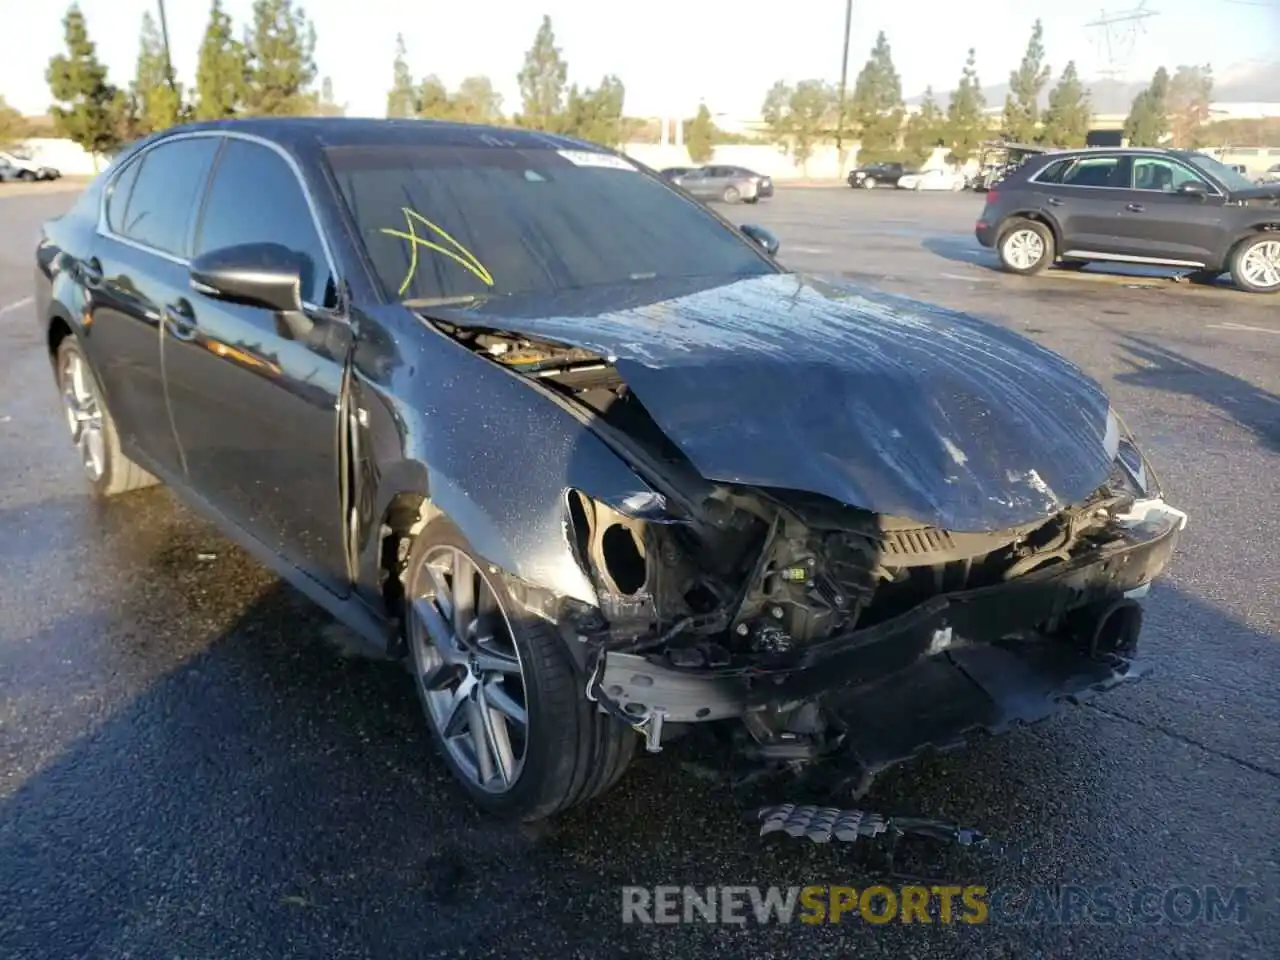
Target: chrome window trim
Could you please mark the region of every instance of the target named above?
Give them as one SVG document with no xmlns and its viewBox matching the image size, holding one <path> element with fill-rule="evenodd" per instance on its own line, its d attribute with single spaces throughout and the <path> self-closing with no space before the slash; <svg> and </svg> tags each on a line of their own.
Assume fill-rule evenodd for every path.
<svg viewBox="0 0 1280 960">
<path fill-rule="evenodd" d="M 110 227 L 106 218 L 106 203 L 122 172 L 133 164 L 141 161 L 147 153 L 163 145 L 187 139 L 204 138 L 236 139 L 266 147 L 285 160 L 301 189 L 311 215 L 313 226 L 318 234 L 335 287 L 340 292 L 343 286 L 333 253 L 332 246 L 320 220 L 318 206 L 297 162 L 282 146 L 258 135 L 236 130 L 201 130 L 184 132 L 162 137 L 142 148 L 114 173 L 100 200 L 96 233 L 103 237 L 185 267 L 190 267 L 190 260 L 150 246 L 116 233 Z M 207 194 L 218 166 L 216 153 L 215 162 L 198 200 L 197 218 L 201 217 Z M 309 310 L 326 310 L 323 306 L 303 301 L 303 306 Z M 198 226 L 198 221 L 193 221 L 192 230 Z M 194 232 L 190 239 L 195 242 Z"/>
<path fill-rule="evenodd" d="M 1140 191 L 1144 193 L 1161 193 L 1132 186 L 1098 186 L 1042 182 L 1037 179 L 1053 162 L 1049 162 L 1026 181 L 1041 186 L 1069 189 L 1110 190 L 1121 190 Z M 1179 163 L 1195 174 L 1195 171 L 1182 161 L 1159 154 L 1149 153 L 1109 153 L 1099 155 L 1105 158 L 1114 158 L 1118 164 L 1126 155 L 1130 158 L 1132 167 L 1132 162 L 1140 159 L 1163 160 L 1173 163 Z M 1208 176 L 1201 172 L 1195 175 L 1209 187 L 1206 197 L 1221 197 L 1225 196 Z M 1065 157 L 1056 157 L 1054 162 L 1065 159 L 1077 161 L 1087 158 L 1088 154 L 1081 153 Z"/>
</svg>

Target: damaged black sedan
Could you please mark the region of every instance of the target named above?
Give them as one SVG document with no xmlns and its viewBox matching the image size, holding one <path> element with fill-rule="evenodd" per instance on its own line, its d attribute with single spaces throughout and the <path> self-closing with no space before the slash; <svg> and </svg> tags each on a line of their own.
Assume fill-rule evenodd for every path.
<svg viewBox="0 0 1280 960">
<path fill-rule="evenodd" d="M 410 121 L 264 119 L 181 126 L 135 144 L 44 232 L 37 251 L 37 302 L 68 424 L 94 495 L 105 497 L 162 482 L 387 656 L 407 662 L 447 765 L 478 804 L 496 813 L 534 820 L 595 797 L 619 779 L 638 747 L 653 751 L 690 723 L 732 726 L 742 758 L 801 770 L 823 761 L 870 773 L 920 750 L 1049 715 L 1058 705 L 1136 676 L 1141 597 L 1168 561 L 1186 516 L 1164 502 L 1152 472 L 1098 385 L 1062 358 L 999 326 L 916 301 L 785 271 L 767 230 L 735 226 L 625 157 L 586 143 L 529 131 Z"/>
</svg>

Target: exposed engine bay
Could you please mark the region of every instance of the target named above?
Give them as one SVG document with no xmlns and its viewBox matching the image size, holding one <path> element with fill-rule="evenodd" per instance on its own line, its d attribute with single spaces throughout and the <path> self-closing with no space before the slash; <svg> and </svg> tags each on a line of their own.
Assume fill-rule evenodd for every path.
<svg viewBox="0 0 1280 960">
<path fill-rule="evenodd" d="M 993 533 L 950 532 L 907 519 L 881 516 L 818 496 L 789 491 L 710 484 L 695 475 L 681 453 L 665 437 L 607 360 L 582 350 L 503 333 L 439 326 L 472 349 L 588 410 L 662 468 L 667 488 L 697 489 L 683 522 L 654 522 L 625 515 L 574 490 L 568 493 L 569 526 L 575 548 L 599 595 L 599 611 L 580 612 L 576 626 L 579 636 L 617 651 L 662 651 L 679 667 L 724 666 L 742 659 L 782 659 L 809 644 L 887 621 L 940 594 L 993 586 L 1091 553 L 1122 534 L 1117 520 L 1143 492 L 1120 460 L 1111 478 L 1083 503 L 1042 521 Z M 1134 471 L 1145 469 L 1135 449 Z"/>
</svg>

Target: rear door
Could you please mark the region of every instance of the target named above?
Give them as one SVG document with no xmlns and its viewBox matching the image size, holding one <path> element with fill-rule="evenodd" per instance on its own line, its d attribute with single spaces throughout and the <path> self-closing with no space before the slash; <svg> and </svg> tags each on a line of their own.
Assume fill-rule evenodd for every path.
<svg viewBox="0 0 1280 960">
<path fill-rule="evenodd" d="M 302 179 L 286 155 L 265 142 L 228 135 L 215 167 L 193 240 L 193 255 L 250 242 L 276 242 L 302 255 L 308 266 L 303 276 L 304 317 L 287 316 L 267 309 L 213 299 L 187 287 L 167 318 L 163 347 L 165 379 L 174 422 L 194 489 L 222 514 L 333 592 L 344 595 L 350 585 L 344 548 L 339 473 L 339 408 L 350 328 L 336 312 L 338 283 L 329 248 L 314 217 Z"/>
<path fill-rule="evenodd" d="M 1116 224 L 1117 248 L 1134 256 L 1154 258 L 1196 266 L 1211 263 L 1227 241 L 1225 198 L 1217 187 L 1189 166 L 1171 156 L 1138 156 L 1132 157 L 1130 181 L 1125 204 Z M 1177 192 L 1185 183 L 1199 184 L 1204 191 L 1203 197 Z"/>
<path fill-rule="evenodd" d="M 1116 239 L 1115 228 L 1125 205 L 1126 168 L 1121 154 L 1091 153 L 1062 159 L 1048 164 L 1028 180 L 1039 208 L 1059 225 L 1062 249 L 1059 254 L 1079 251 L 1105 253 L 1114 252 Z"/>
<path fill-rule="evenodd" d="M 158 470 L 180 478 L 184 472 L 181 453 L 170 422 L 161 367 L 160 334 L 164 306 L 185 295 L 188 285 L 187 259 L 193 214 L 211 168 L 218 141 L 208 137 L 183 137 L 159 142 L 120 168 L 106 188 L 105 208 L 91 256 L 75 266 L 90 293 L 89 310 L 85 320 L 85 344 L 126 449 L 141 452 Z"/>
</svg>

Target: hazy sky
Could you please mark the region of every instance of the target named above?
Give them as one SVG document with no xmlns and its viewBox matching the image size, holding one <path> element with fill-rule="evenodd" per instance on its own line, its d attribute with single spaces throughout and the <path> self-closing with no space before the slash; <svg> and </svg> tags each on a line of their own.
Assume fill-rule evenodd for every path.
<svg viewBox="0 0 1280 960">
<path fill-rule="evenodd" d="M 690 114 L 704 98 L 713 112 L 742 117 L 756 115 L 767 88 L 777 79 L 838 78 L 845 4 L 839 0 L 731 0 L 727 3 L 652 0 L 642 3 L 595 0 L 417 0 L 313 0 L 303 6 L 316 25 L 318 70 L 332 78 L 337 100 L 353 115 L 383 115 L 396 33 L 404 32 L 414 75 L 436 72 L 451 86 L 467 74 L 488 73 L 503 96 L 506 111 L 519 108 L 516 75 L 543 13 L 550 14 L 572 81 L 593 85 L 606 72 L 618 73 L 626 85 L 628 113 L 651 116 L 665 109 Z M 1073 57 L 1087 78 L 1107 66 L 1098 31 L 1084 26 L 1105 7 L 1112 11 L 1134 8 L 1140 0 L 1094 0 L 1085 4 L 1021 0 L 910 0 L 901 4 L 855 0 L 850 61 L 850 83 L 865 59 L 878 30 L 886 30 L 907 97 L 931 84 L 942 90 L 955 85 L 968 46 L 975 46 L 981 81 L 988 86 L 1003 82 L 1020 59 L 1034 17 L 1043 18 L 1048 59 L 1055 71 Z M 1128 75 L 1146 77 L 1160 64 L 1212 62 L 1219 70 L 1247 59 L 1280 60 L 1280 0 L 1145 0 L 1160 15 L 1147 19 L 1123 65 Z M 44 76 L 49 57 L 62 49 L 62 6 L 21 0 L 0 0 L 0 93 L 25 113 L 44 112 L 50 100 Z M 115 83 L 124 85 L 133 77 L 141 13 L 157 8 L 154 0 L 81 0 L 90 34 Z M 179 80 L 193 80 L 197 49 L 208 18 L 209 0 L 167 0 L 169 33 Z M 239 31 L 247 22 L 253 0 L 223 0 Z"/>
</svg>

